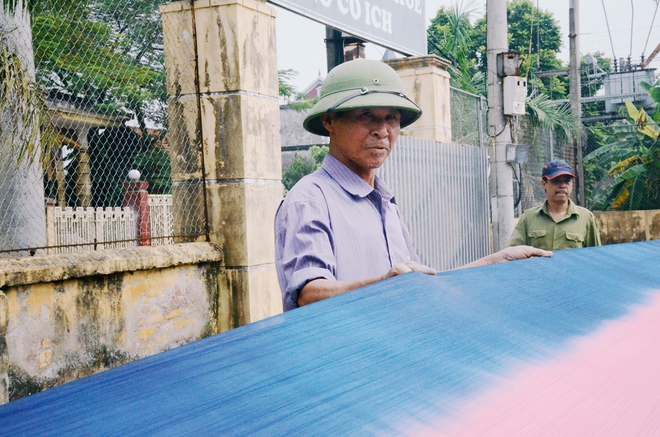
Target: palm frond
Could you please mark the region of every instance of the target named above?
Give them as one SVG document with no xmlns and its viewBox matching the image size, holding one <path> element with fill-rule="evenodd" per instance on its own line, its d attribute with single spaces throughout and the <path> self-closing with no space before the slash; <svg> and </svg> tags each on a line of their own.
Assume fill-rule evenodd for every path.
<svg viewBox="0 0 660 437">
<path fill-rule="evenodd" d="M 558 128 L 567 139 L 572 139 L 577 137 L 581 132 L 581 128 L 579 120 L 573 116 L 568 105 L 558 105 L 550 100 L 549 96 L 538 93 L 527 98 L 527 108 L 532 124 L 537 124 L 545 128 L 552 129 Z"/>
<path fill-rule="evenodd" d="M 52 151 L 57 145 L 56 131 L 51 122 L 46 103 L 41 91 L 23 67 L 20 60 L 16 54 L 10 51 L 2 38 L 0 38 L 0 114 L 7 118 L 6 122 L 0 125 L 0 144 L 9 145 L 16 148 L 17 166 L 24 162 L 32 163 L 38 155 L 45 162 L 50 158 Z"/>
<path fill-rule="evenodd" d="M 614 160 L 619 161 L 619 159 L 626 159 L 631 153 L 635 153 L 637 149 L 634 145 L 627 144 L 624 142 L 612 142 L 614 143 L 598 148 L 584 157 L 584 161 L 587 162 L 593 161 L 598 162 L 599 158 L 606 156 L 608 161 Z"/>
<path fill-rule="evenodd" d="M 614 210 L 620 210 L 624 204 L 628 199 L 630 195 L 629 188 L 631 184 L 632 186 L 632 181 L 628 180 L 623 183 L 623 187 L 619 191 L 613 201 L 612 199 L 611 205 Z"/>
<path fill-rule="evenodd" d="M 630 188 L 629 205 L 629 210 L 635 210 L 639 209 L 643 202 L 645 198 L 645 192 L 647 187 L 648 181 L 646 176 L 646 172 L 645 172 L 634 179 L 634 182 Z"/>
</svg>

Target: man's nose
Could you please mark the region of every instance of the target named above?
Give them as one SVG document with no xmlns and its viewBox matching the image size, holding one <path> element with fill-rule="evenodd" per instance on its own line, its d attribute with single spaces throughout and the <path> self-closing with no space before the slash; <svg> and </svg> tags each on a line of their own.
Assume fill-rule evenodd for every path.
<svg viewBox="0 0 660 437">
<path fill-rule="evenodd" d="M 389 135 L 389 126 L 385 119 L 374 119 L 372 122 L 372 133 L 380 138 L 384 138 Z"/>
</svg>

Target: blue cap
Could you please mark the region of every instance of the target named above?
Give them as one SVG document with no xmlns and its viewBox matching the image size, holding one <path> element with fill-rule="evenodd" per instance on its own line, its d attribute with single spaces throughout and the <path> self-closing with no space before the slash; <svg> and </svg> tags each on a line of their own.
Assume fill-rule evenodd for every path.
<svg viewBox="0 0 660 437">
<path fill-rule="evenodd" d="M 559 176 L 568 175 L 574 178 L 576 177 L 573 172 L 569 164 L 562 160 L 553 160 L 544 165 L 542 172 L 542 179 L 551 180 Z"/>
</svg>

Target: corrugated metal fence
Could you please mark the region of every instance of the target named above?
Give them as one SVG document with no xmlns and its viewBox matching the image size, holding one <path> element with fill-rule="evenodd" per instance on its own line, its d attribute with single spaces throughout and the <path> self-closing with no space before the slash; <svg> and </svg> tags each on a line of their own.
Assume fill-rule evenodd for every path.
<svg viewBox="0 0 660 437">
<path fill-rule="evenodd" d="M 378 173 L 394 191 L 404 221 L 409 228 L 414 244 L 422 263 L 441 271 L 461 266 L 490 253 L 489 197 L 487 172 L 488 166 L 487 149 L 473 146 L 437 142 L 401 136 L 394 150 Z"/>
</svg>

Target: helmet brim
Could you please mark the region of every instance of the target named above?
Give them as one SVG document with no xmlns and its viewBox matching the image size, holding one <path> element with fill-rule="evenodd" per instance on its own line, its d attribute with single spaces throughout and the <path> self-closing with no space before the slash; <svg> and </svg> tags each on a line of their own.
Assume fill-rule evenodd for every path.
<svg viewBox="0 0 660 437">
<path fill-rule="evenodd" d="M 395 109 L 400 111 L 401 115 L 401 120 L 400 124 L 402 128 L 406 127 L 414 122 L 421 117 L 422 113 L 421 109 L 411 101 L 406 98 L 399 95 L 387 93 L 373 93 L 371 94 L 359 95 L 350 99 L 334 108 L 332 112 L 341 112 L 361 109 L 372 108 Z M 356 89 L 351 89 L 324 96 L 312 108 L 303 123 L 303 127 L 308 131 L 314 134 L 322 136 L 329 136 L 328 132 L 322 124 L 320 117 L 328 111 L 334 104 L 351 95 L 356 93 Z"/>
</svg>

